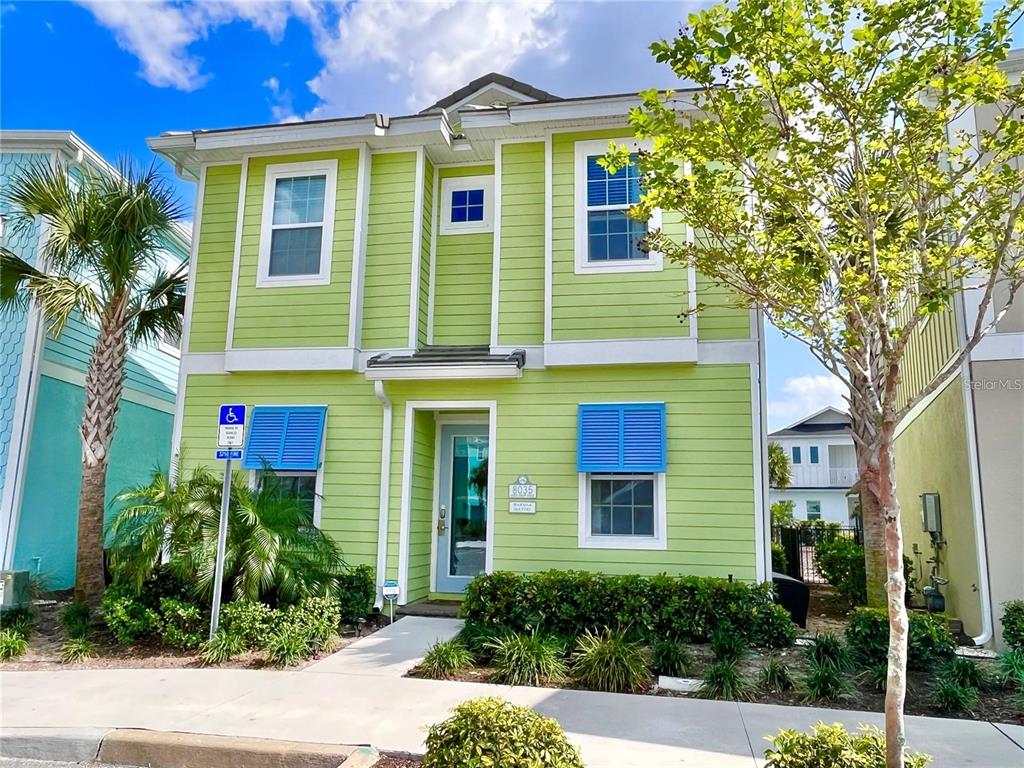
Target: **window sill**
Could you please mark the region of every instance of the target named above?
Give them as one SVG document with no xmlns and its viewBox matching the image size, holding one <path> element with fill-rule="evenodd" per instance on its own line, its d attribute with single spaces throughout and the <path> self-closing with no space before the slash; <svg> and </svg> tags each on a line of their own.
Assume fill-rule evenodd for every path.
<svg viewBox="0 0 1024 768">
<path fill-rule="evenodd" d="M 329 285 L 331 281 L 330 275 L 310 275 L 306 276 L 273 277 L 263 276 L 257 278 L 256 285 L 257 288 L 274 288 L 299 287 L 325 285 Z"/>
<path fill-rule="evenodd" d="M 661 539 L 648 537 L 610 536 L 582 536 L 579 541 L 579 549 L 631 550 L 667 550 L 667 542 Z"/>
<path fill-rule="evenodd" d="M 589 262 L 577 255 L 574 272 L 578 275 L 595 274 L 610 274 L 656 272 L 660 272 L 664 270 L 663 259 L 660 255 L 652 255 L 649 259 L 629 261 L 628 260 L 605 262 Z"/>
</svg>

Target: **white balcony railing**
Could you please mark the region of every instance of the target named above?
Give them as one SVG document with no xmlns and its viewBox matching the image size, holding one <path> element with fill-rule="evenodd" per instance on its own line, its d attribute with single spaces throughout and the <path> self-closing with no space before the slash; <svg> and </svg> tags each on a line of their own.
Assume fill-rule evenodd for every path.
<svg viewBox="0 0 1024 768">
<path fill-rule="evenodd" d="M 831 467 L 829 470 L 829 486 L 847 487 L 851 486 L 858 480 L 858 470 L 854 467 Z"/>
<path fill-rule="evenodd" d="M 858 477 L 858 470 L 854 467 L 829 467 L 825 465 L 802 464 L 791 466 L 791 486 L 796 487 L 812 488 L 821 487 L 848 488 L 856 482 Z"/>
</svg>

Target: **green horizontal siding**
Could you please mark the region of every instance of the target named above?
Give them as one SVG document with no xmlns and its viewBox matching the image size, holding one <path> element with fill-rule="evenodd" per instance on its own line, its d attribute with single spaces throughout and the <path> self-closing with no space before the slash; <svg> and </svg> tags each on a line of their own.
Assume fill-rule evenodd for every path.
<svg viewBox="0 0 1024 768">
<path fill-rule="evenodd" d="M 499 345 L 533 345 L 542 343 L 544 334 L 544 256 L 545 244 L 544 225 L 545 217 L 544 142 L 506 144 L 502 148 L 501 186 L 502 201 L 501 216 L 499 305 Z"/>
<path fill-rule="evenodd" d="M 438 235 L 436 239 L 433 329 L 433 343 L 440 345 L 488 344 L 490 337 L 490 317 L 492 289 L 493 233 L 469 233 L 467 234 Z M 448 178 L 494 174 L 493 165 L 445 167 L 439 169 L 439 188 L 443 188 L 444 179 Z M 440 223 L 442 207 L 449 204 L 448 200 L 438 200 L 436 221 Z"/>
<path fill-rule="evenodd" d="M 375 154 L 372 158 L 369 216 L 364 284 L 364 301 L 362 327 L 362 348 L 405 348 L 409 340 L 409 315 L 415 195 L 416 152 Z"/>
<path fill-rule="evenodd" d="M 236 348 L 293 347 L 335 347 L 347 345 L 359 150 L 349 150 L 270 157 L 256 157 L 249 160 L 244 208 L 233 344 Z M 266 173 L 268 165 L 320 160 L 336 158 L 338 165 L 330 283 L 322 285 L 259 288 L 256 285 Z"/>
<path fill-rule="evenodd" d="M 241 165 L 228 165 L 207 167 L 201 213 L 197 257 L 191 287 L 193 297 L 188 344 L 188 350 L 192 352 L 223 352 L 225 348 L 233 266 L 233 254 L 236 234 Z"/>
<path fill-rule="evenodd" d="M 434 487 L 435 422 L 433 412 L 419 411 L 415 415 L 411 480 L 409 564 L 407 600 L 412 601 L 428 596 L 430 588 L 430 568 L 434 538 L 433 519 Z"/>
</svg>

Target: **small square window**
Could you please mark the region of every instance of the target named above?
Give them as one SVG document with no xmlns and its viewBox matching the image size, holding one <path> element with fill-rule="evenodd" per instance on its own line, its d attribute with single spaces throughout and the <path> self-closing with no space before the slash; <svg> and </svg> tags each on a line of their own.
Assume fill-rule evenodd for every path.
<svg viewBox="0 0 1024 768">
<path fill-rule="evenodd" d="M 664 508 L 662 476 L 656 473 L 606 473 L 602 474 L 581 474 L 581 488 L 580 547 L 612 548 L 663 549 L 665 545 Z"/>
<path fill-rule="evenodd" d="M 261 491 L 269 492 L 273 496 L 279 499 L 295 499 L 308 514 L 310 521 L 314 520 L 317 472 L 278 472 L 261 470 L 256 472 L 257 488 Z"/>
<path fill-rule="evenodd" d="M 491 231 L 492 206 L 491 191 L 494 177 L 486 176 L 473 176 L 471 177 L 451 177 L 442 179 L 440 235 Z"/>
<path fill-rule="evenodd" d="M 452 223 L 481 222 L 484 218 L 484 189 L 469 189 L 467 190 L 453 190 L 452 195 L 451 218 Z"/>
</svg>

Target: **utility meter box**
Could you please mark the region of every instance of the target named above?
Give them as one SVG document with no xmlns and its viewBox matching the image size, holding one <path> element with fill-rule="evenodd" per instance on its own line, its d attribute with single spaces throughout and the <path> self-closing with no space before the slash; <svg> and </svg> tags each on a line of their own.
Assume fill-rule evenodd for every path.
<svg viewBox="0 0 1024 768">
<path fill-rule="evenodd" d="M 20 608 L 29 608 L 29 572 L 25 570 L 13 571 L 0 571 L 0 612 Z"/>
<path fill-rule="evenodd" d="M 934 535 L 941 536 L 942 532 L 942 521 L 941 514 L 940 497 L 938 493 L 925 493 L 921 495 L 922 503 L 922 523 L 923 531 Z"/>
</svg>

